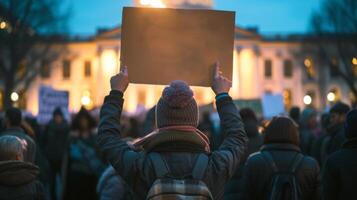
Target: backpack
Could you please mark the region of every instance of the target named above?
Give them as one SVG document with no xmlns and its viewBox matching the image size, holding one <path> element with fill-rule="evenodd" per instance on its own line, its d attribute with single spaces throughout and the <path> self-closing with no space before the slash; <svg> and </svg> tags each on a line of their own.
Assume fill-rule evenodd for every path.
<svg viewBox="0 0 357 200">
<path fill-rule="evenodd" d="M 270 165 L 273 171 L 273 173 L 269 190 L 268 200 L 297 200 L 301 199 L 301 189 L 299 184 L 296 178 L 296 174 L 295 173 L 297 168 L 303 159 L 304 156 L 300 153 L 297 153 L 295 157 L 289 167 L 288 171 L 280 171 L 273 159 L 272 155 L 267 151 L 261 151 L 264 158 Z"/>
<path fill-rule="evenodd" d="M 157 178 L 152 185 L 150 189 L 146 198 L 148 200 L 208 200 L 213 200 L 212 194 L 205 183 L 201 181 L 203 178 L 207 167 L 208 161 L 208 156 L 201 154 L 199 155 L 193 168 L 192 174 L 190 176 L 182 178 L 178 178 L 170 176 L 169 170 L 167 165 L 164 159 L 157 153 L 153 152 L 148 155 L 153 164 L 155 172 Z"/>
</svg>

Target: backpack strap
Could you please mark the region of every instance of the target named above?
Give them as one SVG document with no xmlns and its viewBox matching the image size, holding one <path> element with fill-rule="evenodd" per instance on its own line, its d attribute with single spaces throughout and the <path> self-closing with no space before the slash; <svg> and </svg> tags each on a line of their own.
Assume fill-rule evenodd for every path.
<svg viewBox="0 0 357 200">
<path fill-rule="evenodd" d="M 168 169 L 165 162 L 159 153 L 153 152 L 152 151 L 149 155 L 150 158 L 152 162 L 157 178 L 162 178 L 169 173 Z"/>
<path fill-rule="evenodd" d="M 301 153 L 297 153 L 297 154 L 294 159 L 289 169 L 290 172 L 295 173 L 295 172 L 297 169 L 299 165 L 303 159 L 304 157 Z"/>
<path fill-rule="evenodd" d="M 203 154 L 199 154 L 197 159 L 196 160 L 195 164 L 193 168 L 192 175 L 193 178 L 197 180 L 202 180 L 206 171 L 206 169 L 208 165 L 208 160 L 209 162 L 208 156 L 202 153 Z"/>
<path fill-rule="evenodd" d="M 274 173 L 278 172 L 279 171 L 277 166 L 273 159 L 272 155 L 267 151 L 261 151 L 261 153 L 266 161 L 268 162 L 272 169 Z"/>
</svg>

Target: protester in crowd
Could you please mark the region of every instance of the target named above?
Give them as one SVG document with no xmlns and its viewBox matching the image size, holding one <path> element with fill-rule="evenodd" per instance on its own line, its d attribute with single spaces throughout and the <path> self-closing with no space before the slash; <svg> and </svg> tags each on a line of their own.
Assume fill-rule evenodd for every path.
<svg viewBox="0 0 357 200">
<path fill-rule="evenodd" d="M 299 124 L 300 122 L 300 108 L 295 106 L 291 108 L 289 112 L 289 115 L 291 119 L 293 119 L 296 124 Z"/>
<path fill-rule="evenodd" d="M 16 108 L 10 108 L 6 110 L 5 115 L 5 125 L 6 129 L 1 134 L 0 132 L 0 136 L 5 135 L 11 135 L 16 136 L 22 140 L 23 140 L 23 142 L 27 144 L 27 148 L 24 151 L 24 159 L 26 162 L 30 162 L 34 163 L 36 154 L 36 145 L 34 140 L 29 136 L 26 133 L 21 127 L 22 123 L 22 114 L 20 110 Z"/>
<path fill-rule="evenodd" d="M 210 118 L 210 112 L 203 112 L 202 116 L 202 120 L 200 120 L 200 122 L 198 126 L 198 129 L 204 133 L 205 134 L 206 134 L 210 141 L 210 146 L 211 150 L 217 149 L 215 148 L 219 146 L 219 144 L 215 144 L 221 142 L 217 137 L 218 133 L 217 135 L 214 131 L 214 127 L 213 123 Z"/>
<path fill-rule="evenodd" d="M 112 166 L 109 166 L 103 173 L 100 179 L 99 180 L 97 187 L 97 191 L 99 199 L 100 200 L 128 200 L 133 199 L 133 196 L 128 185 L 126 184 L 124 180 L 120 177 Z"/>
<path fill-rule="evenodd" d="M 43 145 L 44 152 L 49 164 L 50 169 L 49 178 L 50 185 L 51 195 L 52 200 L 56 200 L 57 198 L 56 192 L 56 188 L 58 188 L 58 183 L 57 185 L 56 177 L 60 175 L 62 164 L 63 158 L 65 151 L 65 147 L 68 141 L 69 137 L 70 127 L 68 123 L 65 119 L 63 113 L 60 108 L 56 108 L 53 113 L 53 117 L 47 125 L 42 137 Z"/>
<path fill-rule="evenodd" d="M 300 147 L 303 154 L 307 155 L 311 155 L 312 148 L 316 138 L 320 131 L 318 128 L 317 113 L 314 109 L 310 108 L 307 108 L 303 110 L 302 115 L 300 121 L 300 128 L 299 126 L 300 132 Z"/>
<path fill-rule="evenodd" d="M 318 138 L 316 138 L 313 144 L 313 146 L 311 150 L 311 156 L 315 158 L 319 163 L 320 166 L 322 166 L 322 162 L 321 153 L 322 145 L 323 141 L 327 134 L 327 129 L 329 125 L 330 121 L 329 117 L 329 113 L 324 113 L 321 115 L 320 122 L 321 132 Z"/>
<path fill-rule="evenodd" d="M 323 172 L 322 183 L 323 195 L 323 199 L 328 200 L 334 200 L 357 199 L 356 187 L 357 173 L 357 108 L 348 113 L 346 119 L 344 127 L 345 127 L 344 132 L 347 139 L 346 143 L 344 143 L 342 148 L 334 153 L 327 159 Z"/>
<path fill-rule="evenodd" d="M 244 125 L 245 130 L 249 139 L 246 151 L 243 157 L 239 167 L 230 181 L 226 184 L 225 189 L 225 194 L 224 199 L 229 200 L 242 199 L 242 189 L 244 183 L 242 179 L 243 175 L 243 171 L 244 165 L 246 160 L 249 155 L 258 151 L 263 143 L 263 138 L 260 134 L 258 130 L 259 126 L 259 123 L 254 111 L 249 108 L 244 108 L 240 110 L 240 114 L 242 118 Z"/>
<path fill-rule="evenodd" d="M 23 153 L 27 145 L 19 138 L 15 136 L 10 135 L 0 136 L 0 200 L 40 200 L 45 199 L 44 191 L 42 184 L 38 181 L 36 179 L 39 173 L 39 168 L 35 165 L 29 162 L 24 162 L 24 155 Z"/>
<path fill-rule="evenodd" d="M 329 113 L 330 117 L 329 116 L 330 121 L 329 125 L 327 128 L 327 134 L 323 139 L 321 146 L 321 160 L 323 164 L 327 159 L 327 157 L 341 148 L 343 144 L 346 140 L 346 138 L 344 134 L 344 124 L 346 116 L 350 109 L 348 105 L 341 102 L 338 102 L 331 108 Z"/>
<path fill-rule="evenodd" d="M 264 144 L 259 152 L 251 155 L 247 160 L 244 173 L 244 199 L 249 199 L 251 200 L 260 199 L 318 199 L 319 176 L 319 167 L 317 162 L 313 158 L 303 155 L 299 147 L 299 135 L 297 125 L 290 118 L 284 117 L 274 117 L 264 131 Z M 281 194 L 280 198 L 276 197 Z"/>
<path fill-rule="evenodd" d="M 84 199 L 88 200 L 97 199 L 96 190 L 96 186 L 101 173 L 105 170 L 105 165 L 103 164 L 96 144 L 94 128 L 96 127 L 95 120 L 89 113 L 88 111 L 82 108 L 72 121 L 72 130 L 70 134 L 70 138 L 67 146 L 63 163 L 63 181 L 64 199 L 73 200 Z"/>
<path fill-rule="evenodd" d="M 196 191 L 200 187 L 199 194 L 211 194 L 214 199 L 223 199 L 224 183 L 232 176 L 244 152 L 247 139 L 238 111 L 228 93 L 232 83 L 222 76 L 217 66 L 213 81 L 212 88 L 216 95 L 216 102 L 223 130 L 227 136 L 218 150 L 210 152 L 208 137 L 196 129 L 198 125 L 198 108 L 192 91 L 184 81 L 175 81 L 165 88 L 159 101 L 156 106 L 156 123 L 158 130 L 132 143 L 128 143 L 120 138 L 120 119 L 123 102 L 123 95 L 129 83 L 127 68 L 123 67 L 120 73 L 111 78 L 111 93 L 105 98 L 101 113 L 98 134 L 98 142 L 106 157 L 117 171 L 126 181 L 130 186 L 138 199 L 143 199 L 147 196 L 154 195 L 163 196 L 172 194 L 173 189 L 177 192 L 177 179 L 194 179 L 203 181 L 178 181 L 187 189 L 181 190 L 181 195 L 186 196 L 188 191 Z M 163 188 L 166 190 L 156 190 L 162 186 L 168 186 Z M 190 182 L 192 187 L 186 187 Z M 144 152 L 137 152 L 142 148 Z M 152 190 L 148 191 L 152 185 Z M 155 192 L 163 192 L 158 194 Z"/>
</svg>

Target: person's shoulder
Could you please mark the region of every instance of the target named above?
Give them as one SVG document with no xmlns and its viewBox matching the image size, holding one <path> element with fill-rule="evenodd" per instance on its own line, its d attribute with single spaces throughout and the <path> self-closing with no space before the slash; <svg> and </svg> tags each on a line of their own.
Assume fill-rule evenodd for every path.
<svg viewBox="0 0 357 200">
<path fill-rule="evenodd" d="M 319 168 L 319 164 L 318 164 L 317 160 L 310 156 L 304 155 L 302 162 L 303 165 L 301 166 L 304 168 L 310 168 L 308 169 L 315 168 Z"/>
<path fill-rule="evenodd" d="M 264 162 L 264 158 L 262 153 L 259 151 L 251 154 L 250 154 L 247 160 L 247 163 L 251 164 L 249 165 L 259 164 L 263 162 Z"/>
<path fill-rule="evenodd" d="M 350 149 L 346 149 L 342 148 L 343 149 L 340 149 L 334 152 L 328 157 L 327 162 L 328 163 L 340 163 L 338 162 L 342 159 L 343 160 L 345 159 L 345 155 L 348 154 L 349 150 Z"/>
</svg>

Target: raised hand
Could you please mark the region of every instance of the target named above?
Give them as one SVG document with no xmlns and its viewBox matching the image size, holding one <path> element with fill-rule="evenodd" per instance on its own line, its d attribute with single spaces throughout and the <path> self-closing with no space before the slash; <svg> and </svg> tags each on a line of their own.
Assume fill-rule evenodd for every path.
<svg viewBox="0 0 357 200">
<path fill-rule="evenodd" d="M 110 82 L 112 91 L 113 90 L 117 90 L 122 92 L 123 93 L 125 92 L 129 84 L 128 71 L 127 67 L 125 66 L 121 66 L 120 73 L 116 74 L 117 75 L 112 76 Z"/>
<path fill-rule="evenodd" d="M 221 93 L 228 93 L 230 89 L 232 86 L 232 82 L 228 79 L 222 75 L 222 71 L 220 69 L 220 64 L 221 63 L 217 62 L 214 69 L 214 73 L 213 78 L 212 85 L 211 87 L 215 94 L 217 95 Z"/>
</svg>

